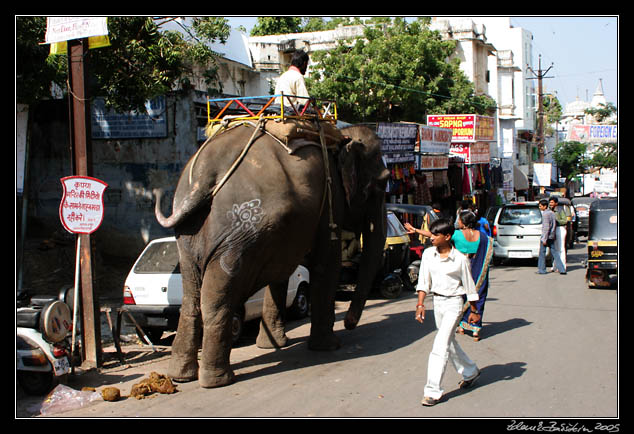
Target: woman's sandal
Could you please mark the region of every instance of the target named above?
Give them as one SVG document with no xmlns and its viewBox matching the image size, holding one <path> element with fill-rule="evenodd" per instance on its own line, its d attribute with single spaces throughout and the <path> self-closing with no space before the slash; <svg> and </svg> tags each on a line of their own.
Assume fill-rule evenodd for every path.
<svg viewBox="0 0 634 434">
<path fill-rule="evenodd" d="M 476 342 L 480 341 L 480 338 L 479 334 L 473 334 L 473 338 L 474 342 Z"/>
</svg>

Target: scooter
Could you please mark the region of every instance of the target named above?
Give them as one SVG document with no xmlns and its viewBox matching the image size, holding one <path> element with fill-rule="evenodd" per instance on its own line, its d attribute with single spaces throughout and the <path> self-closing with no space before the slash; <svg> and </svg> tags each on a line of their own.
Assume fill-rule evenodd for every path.
<svg viewBox="0 0 634 434">
<path fill-rule="evenodd" d="M 16 373 L 18 382 L 25 392 L 30 395 L 43 395 L 49 392 L 57 382 L 71 371 L 70 360 L 71 347 L 70 336 L 72 328 L 72 319 L 70 305 L 72 305 L 72 288 L 63 288 L 57 297 L 44 296 L 30 297 L 25 293 L 19 294 L 17 298 L 16 327 Z"/>
</svg>

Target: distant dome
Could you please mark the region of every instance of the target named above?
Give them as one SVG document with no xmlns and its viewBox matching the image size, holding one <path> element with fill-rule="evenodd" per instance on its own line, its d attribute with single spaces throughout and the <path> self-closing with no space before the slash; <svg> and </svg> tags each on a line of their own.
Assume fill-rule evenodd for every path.
<svg viewBox="0 0 634 434">
<path fill-rule="evenodd" d="M 566 104 L 565 108 L 564 115 L 569 116 L 580 116 L 584 115 L 585 110 L 591 107 L 590 103 L 583 101 L 579 100 L 577 96 L 577 99 L 570 103 Z"/>
</svg>

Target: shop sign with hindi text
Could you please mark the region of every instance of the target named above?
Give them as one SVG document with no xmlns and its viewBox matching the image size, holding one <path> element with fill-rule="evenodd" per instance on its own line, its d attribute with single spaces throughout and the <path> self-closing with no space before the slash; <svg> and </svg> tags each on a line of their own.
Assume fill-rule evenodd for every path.
<svg viewBox="0 0 634 434">
<path fill-rule="evenodd" d="M 376 132 L 381 141 L 381 151 L 387 164 L 398 163 L 407 163 L 416 161 L 414 153 L 416 142 L 418 128 L 418 124 L 396 123 L 378 123 Z"/>
<path fill-rule="evenodd" d="M 488 142 L 477 142 L 473 143 L 451 143 L 450 155 L 459 157 L 463 160 L 465 164 L 486 164 L 490 162 L 490 154 Z"/>
<path fill-rule="evenodd" d="M 453 133 L 451 129 L 447 128 L 434 127 L 425 125 L 419 125 L 419 153 L 440 154 L 448 154 L 452 138 Z"/>
<path fill-rule="evenodd" d="M 484 141 L 495 141 L 495 125 L 494 118 L 490 117 L 473 114 L 459 115 L 427 115 L 427 125 L 430 126 L 452 129 L 452 143 L 458 143 Z"/>
</svg>

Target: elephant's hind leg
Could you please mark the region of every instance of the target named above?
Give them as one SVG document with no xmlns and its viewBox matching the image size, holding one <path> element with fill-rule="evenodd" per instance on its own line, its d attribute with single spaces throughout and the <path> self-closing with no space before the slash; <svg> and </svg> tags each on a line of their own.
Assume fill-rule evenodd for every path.
<svg viewBox="0 0 634 434">
<path fill-rule="evenodd" d="M 237 296 L 235 293 L 238 282 L 223 271 L 218 261 L 211 261 L 208 266 L 205 273 L 201 290 L 201 308 L 203 325 L 202 352 L 198 374 L 200 387 L 211 388 L 224 386 L 235 382 L 235 376 L 230 366 L 230 355 L 232 343 L 232 337 L 231 326 L 233 318 L 233 307 Z"/>
<path fill-rule="evenodd" d="M 178 328 L 172 347 L 172 351 L 168 371 L 168 375 L 175 381 L 180 382 L 184 382 L 196 380 L 198 376 L 198 349 L 200 345 L 202 326 L 202 322 L 200 306 L 200 284 L 190 278 L 186 272 L 183 272 L 183 298 L 180 313 Z"/>
</svg>

